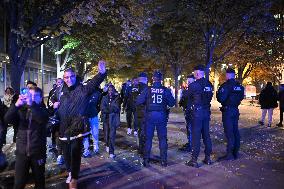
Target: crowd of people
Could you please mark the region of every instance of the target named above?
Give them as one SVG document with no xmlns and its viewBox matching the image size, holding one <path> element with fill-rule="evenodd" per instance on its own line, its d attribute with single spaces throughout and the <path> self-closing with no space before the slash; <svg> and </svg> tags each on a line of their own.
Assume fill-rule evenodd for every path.
<svg viewBox="0 0 284 189">
<path fill-rule="evenodd" d="M 140 73 L 137 78 L 130 80 L 123 84 L 120 93 L 116 89 L 110 82 L 102 90 L 100 86 L 106 77 L 106 68 L 104 60 L 98 62 L 98 74 L 84 83 L 80 79 L 71 67 L 64 71 L 63 79 L 58 78 L 49 94 L 46 107 L 43 101 L 43 91 L 32 82 L 28 82 L 26 87 L 17 95 L 12 88 L 7 88 L 1 104 L 0 151 L 6 142 L 7 129 L 11 124 L 14 128 L 14 142 L 16 142 L 16 149 L 15 180 L 14 189 L 24 188 L 28 179 L 29 170 L 32 170 L 35 182 L 35 188 L 45 188 L 45 172 L 47 137 L 51 138 L 50 150 L 57 155 L 57 164 L 65 166 L 68 173 L 66 181 L 68 187 L 73 189 L 77 188 L 77 181 L 79 177 L 81 158 L 90 158 L 101 151 L 99 143 L 99 126 L 102 121 L 105 150 L 112 159 L 116 157 L 115 146 L 116 131 L 121 122 L 120 118 L 121 114 L 126 113 L 127 127 L 126 134 L 138 137 L 137 152 L 143 158 L 143 167 L 149 167 L 151 162 L 151 149 L 155 128 L 158 136 L 160 153 L 160 165 L 166 168 L 168 159 L 167 124 L 169 117 L 169 108 L 175 106 L 175 100 L 170 90 L 162 85 L 163 75 L 157 70 L 152 75 L 152 82 L 150 86 L 148 74 L 144 72 Z M 209 125 L 211 114 L 210 108 L 213 95 L 213 87 L 210 81 L 205 78 L 205 68 L 202 64 L 194 67 L 194 74 L 187 77 L 188 86 L 182 93 L 179 104 L 184 111 L 187 135 L 187 143 L 178 149 L 192 154 L 191 159 L 185 162 L 186 166 L 199 167 L 198 159 L 201 143 L 201 136 L 205 147 L 205 156 L 203 163 L 207 165 L 212 164 L 211 158 L 212 146 L 209 129 Z M 233 160 L 239 158 L 240 136 L 238 128 L 239 112 L 238 107 L 244 97 L 244 87 L 235 80 L 235 71 L 229 67 L 226 72 L 226 82 L 221 85 L 217 92 L 217 99 L 221 104 L 222 119 L 227 145 L 225 155 L 217 160 Z M 284 85 L 281 86 L 279 94 L 273 89 L 272 84 L 268 83 L 266 87 L 260 94 L 260 103 L 263 110 L 262 118 L 259 123 L 264 124 L 266 111 L 269 115 L 268 126 L 271 126 L 273 108 L 277 107 L 277 100 L 280 100 L 280 122 L 277 126 L 282 126 L 284 105 Z"/>
</svg>

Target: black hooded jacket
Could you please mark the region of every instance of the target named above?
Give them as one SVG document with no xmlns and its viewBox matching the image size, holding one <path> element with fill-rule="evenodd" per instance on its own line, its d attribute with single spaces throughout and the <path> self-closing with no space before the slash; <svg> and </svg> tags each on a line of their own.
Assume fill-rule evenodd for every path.
<svg viewBox="0 0 284 189">
<path fill-rule="evenodd" d="M 68 87 L 65 82 L 61 90 L 59 87 L 57 93 L 61 93 L 53 96 L 56 97 L 60 97 L 60 105 L 56 114 L 60 121 L 60 128 L 59 133 L 60 137 L 70 137 L 75 136 L 89 132 L 88 123 L 88 118 L 86 114 L 90 96 L 95 92 L 106 76 L 106 74 L 100 74 L 100 73 L 95 76 L 85 85 L 81 84 L 78 79 L 74 86 Z M 56 99 L 51 100 L 54 102 L 59 101 Z"/>
<path fill-rule="evenodd" d="M 278 96 L 277 91 L 273 88 L 274 87 L 269 85 L 265 87 L 261 92 L 259 98 L 259 102 L 261 106 L 261 109 L 267 109 L 274 108 L 278 107 L 277 100 L 278 100 Z"/>
<path fill-rule="evenodd" d="M 30 106 L 25 105 L 20 107 L 16 107 L 13 103 L 6 114 L 4 120 L 5 118 L 6 123 L 11 123 L 15 122 L 19 123 L 18 127 L 16 147 L 16 154 L 21 154 L 29 156 L 39 156 L 41 157 L 46 155 L 46 126 L 48 119 L 48 112 L 46 108 L 40 104 L 40 105 L 34 103 Z"/>
</svg>

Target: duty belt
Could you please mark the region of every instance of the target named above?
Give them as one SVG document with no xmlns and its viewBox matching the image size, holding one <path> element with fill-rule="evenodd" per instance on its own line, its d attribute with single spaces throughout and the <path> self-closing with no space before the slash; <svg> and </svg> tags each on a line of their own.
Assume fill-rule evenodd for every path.
<svg viewBox="0 0 284 189">
<path fill-rule="evenodd" d="M 200 110 L 204 109 L 202 110 L 210 109 L 210 107 L 208 106 L 200 106 L 192 105 L 190 108 L 190 110 L 196 111 Z"/>
<path fill-rule="evenodd" d="M 220 106 L 220 111 L 223 111 L 233 109 L 238 109 L 238 107 L 230 106 L 222 106 L 221 108 Z"/>
<path fill-rule="evenodd" d="M 85 132 L 87 133 L 76 135 L 78 136 L 69 137 L 71 138 L 65 137 L 59 137 L 59 139 L 63 141 L 66 141 L 71 140 L 69 141 L 74 140 L 76 139 L 79 138 L 86 136 L 90 134 L 90 132 Z"/>
</svg>

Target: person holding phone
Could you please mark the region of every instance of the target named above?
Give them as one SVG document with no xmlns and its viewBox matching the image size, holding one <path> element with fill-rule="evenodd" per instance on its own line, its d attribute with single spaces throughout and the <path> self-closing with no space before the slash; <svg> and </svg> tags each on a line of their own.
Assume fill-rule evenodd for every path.
<svg viewBox="0 0 284 189">
<path fill-rule="evenodd" d="M 29 169 L 31 169 L 34 177 L 35 183 L 35 188 L 40 189 L 45 188 L 45 175 L 46 149 L 46 125 L 48 121 L 48 112 L 46 108 L 42 104 L 43 93 L 41 89 L 37 87 L 31 87 L 22 89 L 18 99 L 15 104 L 12 104 L 10 108 L 7 112 L 4 118 L 7 123 L 12 123 L 15 119 L 19 123 L 18 128 L 17 138 L 16 145 L 16 155 L 15 174 L 14 189 L 23 189 L 28 181 Z"/>
</svg>

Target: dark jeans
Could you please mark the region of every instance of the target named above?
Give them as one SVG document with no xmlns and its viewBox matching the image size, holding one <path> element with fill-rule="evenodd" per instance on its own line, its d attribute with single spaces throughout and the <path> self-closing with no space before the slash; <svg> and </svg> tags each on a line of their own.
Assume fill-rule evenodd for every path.
<svg viewBox="0 0 284 189">
<path fill-rule="evenodd" d="M 212 151 L 212 145 L 209 132 L 210 112 L 210 110 L 204 109 L 200 109 L 198 110 L 194 110 L 192 120 L 192 129 L 191 127 L 192 135 L 192 152 L 193 158 L 198 158 L 200 151 L 200 147 L 201 143 L 200 141 L 202 135 L 203 142 L 205 146 L 205 150 L 204 152 L 206 156 L 210 156 L 210 155 Z"/>
<path fill-rule="evenodd" d="M 239 112 L 239 110 L 237 109 L 229 109 L 222 112 L 222 120 L 224 128 L 224 132 L 227 140 L 227 154 L 237 154 L 239 150 L 240 146 L 240 136 L 238 128 Z"/>
<path fill-rule="evenodd" d="M 70 172 L 71 172 L 71 177 L 75 179 L 78 179 L 80 170 L 81 161 L 81 157 L 83 146 L 83 142 L 82 144 L 83 139 L 81 138 L 79 138 L 74 140 L 67 142 L 69 141 L 61 141 L 62 143 L 63 154 L 66 167 L 67 171 Z"/>
<path fill-rule="evenodd" d="M 24 189 L 29 177 L 29 169 L 31 168 L 35 183 L 35 188 L 38 189 L 44 189 L 45 187 L 45 158 L 41 157 L 43 158 L 27 157 L 26 155 L 18 154 L 16 155 L 15 174 L 14 189 Z"/>
<path fill-rule="evenodd" d="M 144 159 L 149 159 L 150 157 L 151 150 L 152 146 L 152 141 L 154 134 L 155 128 L 157 129 L 157 133 L 159 141 L 159 145 L 161 160 L 163 161 L 167 161 L 167 151 L 168 147 L 167 140 L 167 117 L 166 112 L 159 112 L 154 111 L 150 112 L 147 112 L 146 129 L 146 138 L 144 154 Z"/>
<path fill-rule="evenodd" d="M 120 114 L 118 113 L 111 113 L 106 116 L 107 119 L 105 119 L 104 128 L 104 139 L 107 147 L 108 145 L 109 149 L 109 154 L 114 154 L 115 140 L 116 134 L 116 130 L 118 126 L 119 128 L 120 122 Z"/>
<path fill-rule="evenodd" d="M 139 130 L 138 129 L 137 119 L 137 115 L 135 110 L 126 110 L 126 116 L 128 128 L 130 128 L 131 130 L 132 126 L 132 120 L 134 121 L 133 126 L 135 131 Z"/>
<path fill-rule="evenodd" d="M 283 116 L 284 108 L 280 108 L 280 121 L 281 125 L 283 121 Z"/>
</svg>

